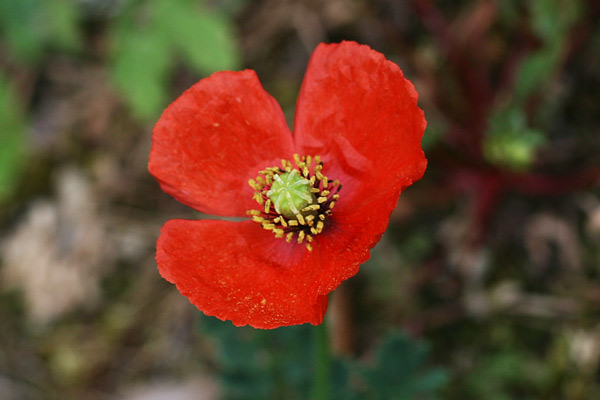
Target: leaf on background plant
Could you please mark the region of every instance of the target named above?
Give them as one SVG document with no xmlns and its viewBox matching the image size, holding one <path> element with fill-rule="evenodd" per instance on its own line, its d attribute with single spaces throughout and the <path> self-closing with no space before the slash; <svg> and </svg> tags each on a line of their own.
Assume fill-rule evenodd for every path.
<svg viewBox="0 0 600 400">
<path fill-rule="evenodd" d="M 519 388 L 528 388 L 530 393 L 538 392 L 540 388 L 549 384 L 552 375 L 550 364 L 539 361 L 529 355 L 513 350 L 508 349 L 487 354 L 477 364 L 476 368 L 465 377 L 469 398 L 492 400 L 507 400 L 514 399 L 516 393 L 526 393 Z M 536 397 L 517 396 L 523 399 L 532 399 Z"/>
<path fill-rule="evenodd" d="M 24 0 L 20 1 L 6 0 L 0 0 L 0 33 L 2 33 L 2 38 L 6 43 L 11 52 L 19 58 L 28 61 L 34 61 L 40 56 L 43 48 L 43 44 L 39 39 L 41 26 L 38 25 L 40 14 L 40 0 Z"/>
<path fill-rule="evenodd" d="M 26 153 L 25 149 L 26 145 L 25 135 L 26 129 L 25 122 L 14 98 L 12 89 L 8 82 L 4 77 L 0 76 L 0 203 L 2 203 L 7 197 L 11 195 L 17 182 L 19 175 L 25 164 Z"/>
<path fill-rule="evenodd" d="M 78 49 L 81 45 L 81 39 L 78 27 L 79 17 L 80 16 L 77 3 L 76 2 L 60 0 L 44 1 L 45 9 L 45 18 L 47 25 L 47 32 L 45 36 L 54 45 L 62 49 L 71 50 Z"/>
<path fill-rule="evenodd" d="M 154 119 L 167 102 L 168 78 L 176 57 L 179 53 L 185 62 L 195 71 L 202 74 L 209 74 L 218 70 L 235 69 L 239 64 L 239 57 L 231 24 L 224 14 L 199 7 L 197 2 L 186 0 L 174 2 L 167 0 L 154 0 L 139 6 L 130 6 L 116 20 L 113 37 L 116 47 L 116 51 L 112 59 L 111 75 L 123 97 L 130 106 L 136 116 L 142 119 Z"/>
<path fill-rule="evenodd" d="M 524 59 L 517 73 L 515 88 L 515 101 L 522 103 L 533 93 L 543 87 L 555 73 L 559 66 L 565 45 L 565 41 L 572 26 L 582 11 L 579 2 L 574 1 L 538 0 L 531 3 L 532 28 L 543 42 L 542 47 Z"/>
<path fill-rule="evenodd" d="M 27 62 L 36 62 L 42 55 L 45 48 L 52 46 L 61 49 L 73 50 L 80 47 L 80 39 L 78 29 L 78 19 L 79 15 L 76 2 L 62 0 L 0 0 L 0 31 L 10 50 L 18 58 Z"/>
<path fill-rule="evenodd" d="M 121 29 L 117 37 L 118 49 L 113 59 L 111 75 L 122 95 L 131 107 L 134 114 L 143 119 L 154 118 L 165 105 L 166 99 L 168 74 L 171 63 L 171 55 L 166 44 L 159 36 L 151 32 L 146 32 L 133 29 Z"/>
<path fill-rule="evenodd" d="M 229 322 L 224 322 L 212 317 L 206 317 L 202 319 L 202 330 L 218 341 L 218 360 L 224 400 L 257 400 L 274 399 L 301 400 L 307 398 L 307 394 L 311 387 L 312 369 L 312 343 L 311 326 L 305 325 L 284 327 L 273 330 L 258 330 L 248 327 L 235 327 Z"/>
<path fill-rule="evenodd" d="M 536 153 L 538 148 L 545 143 L 545 135 L 540 131 L 529 128 L 523 110 L 516 108 L 510 108 L 510 109 L 498 111 L 490 117 L 490 127 L 484 143 L 484 154 L 487 160 L 493 164 L 501 166 L 517 171 L 526 170 L 535 159 Z"/>
<path fill-rule="evenodd" d="M 166 36 L 168 40 L 183 56 L 188 63 L 198 72 L 205 74 L 209 74 L 219 70 L 227 70 L 236 69 L 240 63 L 231 21 L 215 10 L 210 10 L 206 7 L 199 7 L 198 2 L 183 1 L 173 2 L 169 0 L 155 0 L 154 6 L 155 22 L 158 32 Z"/>
<path fill-rule="evenodd" d="M 361 367 L 365 382 L 368 386 L 368 392 L 375 396 L 371 398 L 386 400 L 410 400 L 418 398 L 435 399 L 436 393 L 447 380 L 447 373 L 442 368 L 427 368 L 425 364 L 429 355 L 429 348 L 426 344 L 417 342 L 402 333 L 394 333 L 388 337 L 378 350 L 376 365 L 371 367 Z"/>
</svg>

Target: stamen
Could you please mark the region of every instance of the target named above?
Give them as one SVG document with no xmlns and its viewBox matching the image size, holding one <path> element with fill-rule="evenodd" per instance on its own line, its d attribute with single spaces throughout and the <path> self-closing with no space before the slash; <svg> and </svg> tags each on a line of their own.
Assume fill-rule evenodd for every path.
<svg viewBox="0 0 600 400">
<path fill-rule="evenodd" d="M 319 156 L 301 156 L 294 153 L 292 161 L 281 159 L 281 167 L 276 166 L 268 167 L 258 173 L 257 177 L 248 181 L 249 185 L 254 189 L 253 199 L 261 206 L 258 210 L 248 210 L 247 214 L 264 229 L 272 232 L 276 238 L 284 238 L 286 242 L 291 243 L 295 236 L 297 244 L 304 244 L 309 252 L 313 249 L 314 236 L 321 234 L 327 227 L 327 219 L 331 214 L 336 202 L 340 197 L 339 193 L 341 186 L 338 180 L 330 180 L 324 173 L 324 164 Z"/>
</svg>

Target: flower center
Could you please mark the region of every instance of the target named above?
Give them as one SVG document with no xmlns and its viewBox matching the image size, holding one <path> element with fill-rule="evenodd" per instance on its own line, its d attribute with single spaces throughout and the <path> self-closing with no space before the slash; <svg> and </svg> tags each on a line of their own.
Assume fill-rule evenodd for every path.
<svg viewBox="0 0 600 400">
<path fill-rule="evenodd" d="M 282 167 L 270 167 L 260 172 L 256 180 L 250 179 L 249 184 L 255 191 L 253 198 L 261 205 L 261 209 L 247 211 L 254 221 L 261 224 L 264 229 L 272 231 L 277 238 L 285 238 L 286 242 L 291 242 L 295 235 L 297 243 L 304 243 L 308 250 L 312 251 L 313 236 L 322 232 L 339 196 L 338 192 L 341 188 L 339 181 L 328 179 L 323 173 L 323 163 L 318 156 L 299 156 L 295 154 L 293 163 L 287 160 L 282 160 Z"/>
<path fill-rule="evenodd" d="M 290 219 L 301 212 L 300 211 L 308 205 L 313 203 L 315 199 L 311 190 L 312 186 L 310 181 L 298 175 L 298 170 L 294 170 L 279 175 L 273 175 L 274 181 L 270 189 L 267 193 L 267 197 L 271 200 L 275 208 L 276 212 Z"/>
</svg>

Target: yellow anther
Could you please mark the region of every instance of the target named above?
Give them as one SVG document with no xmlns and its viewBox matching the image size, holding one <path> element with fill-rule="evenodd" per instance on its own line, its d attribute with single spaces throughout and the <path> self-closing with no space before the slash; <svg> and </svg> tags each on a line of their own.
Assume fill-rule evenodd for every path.
<svg viewBox="0 0 600 400">
<path fill-rule="evenodd" d="M 336 202 L 340 197 L 337 193 L 342 188 L 338 180 L 330 181 L 324 173 L 324 165 L 320 156 L 302 156 L 294 153 L 292 160 L 281 159 L 281 167 L 276 166 L 268 167 L 258 173 L 257 177 L 248 181 L 249 185 L 254 189 L 253 199 L 261 206 L 259 210 L 248 210 L 247 214 L 264 229 L 272 232 L 276 238 L 284 238 L 286 242 L 291 242 L 295 238 L 297 243 L 305 245 L 308 251 L 314 250 L 311 244 L 315 235 L 322 233 L 324 229 L 327 217 L 331 215 Z M 306 201 L 288 214 L 282 214 L 271 197 L 275 191 L 273 187 L 284 173 L 295 174 L 304 180 L 305 187 Z"/>
<path fill-rule="evenodd" d="M 248 182 L 251 187 L 256 190 L 259 191 L 262 189 L 262 186 L 258 184 L 255 180 L 251 179 Z"/>
<path fill-rule="evenodd" d="M 322 231 L 324 227 L 324 223 L 322 221 L 318 221 L 316 227 L 316 228 L 318 232 L 318 233 L 322 232 Z"/>
<path fill-rule="evenodd" d="M 313 205 L 309 205 L 301 210 L 304 212 L 307 212 L 319 210 L 320 209 L 320 205 L 318 204 L 311 204 Z"/>
</svg>

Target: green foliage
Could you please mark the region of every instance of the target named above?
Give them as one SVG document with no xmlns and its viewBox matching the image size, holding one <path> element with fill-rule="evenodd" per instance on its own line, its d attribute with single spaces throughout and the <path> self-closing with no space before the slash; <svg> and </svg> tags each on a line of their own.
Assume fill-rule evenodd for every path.
<svg viewBox="0 0 600 400">
<path fill-rule="evenodd" d="M 525 58 L 517 74 L 515 85 L 515 100 L 522 104 L 533 93 L 544 87 L 546 83 L 557 71 L 563 55 L 569 31 L 581 13 L 581 2 L 572 1 L 538 0 L 529 3 L 532 19 L 531 23 L 534 31 L 542 41 L 542 46 L 534 52 Z"/>
<path fill-rule="evenodd" d="M 176 61 L 180 58 L 198 74 L 209 74 L 218 70 L 236 69 L 240 63 L 231 22 L 226 14 L 200 6 L 197 2 L 186 0 L 174 2 L 167 0 L 148 0 L 139 5 L 132 6 L 124 10 L 115 23 L 113 38 L 115 49 L 112 59 L 112 78 L 135 114 L 142 119 L 154 119 L 166 104 L 168 79 Z"/>
<path fill-rule="evenodd" d="M 548 83 L 560 68 L 569 32 L 581 13 L 581 4 L 576 2 L 549 0 L 538 0 L 527 3 L 531 16 L 531 28 L 541 41 L 542 45 L 537 49 L 525 57 L 516 73 L 513 97 L 510 105 L 496 109 L 490 119 L 489 130 L 484 143 L 484 154 L 487 160 L 494 164 L 516 171 L 526 170 L 534 160 L 537 149 L 546 142 L 543 131 L 530 128 L 527 123 L 524 110 L 528 100 L 534 95 L 542 95 L 548 87 Z M 506 2 L 503 8 L 505 16 L 511 15 L 510 10 L 515 11 L 508 5 L 513 3 Z"/>
<path fill-rule="evenodd" d="M 415 342 L 404 334 L 397 333 L 389 336 L 377 351 L 377 363 L 373 366 L 366 366 L 356 365 L 356 369 L 360 372 L 366 384 L 365 397 L 360 397 L 376 400 L 399 400 L 422 399 L 436 399 L 435 393 L 447 380 L 447 373 L 441 368 L 426 369 L 425 365 L 430 351 L 426 344 Z"/>
<path fill-rule="evenodd" d="M 316 367 L 314 355 L 314 327 L 307 325 L 280 328 L 268 331 L 233 327 L 230 323 L 211 318 L 203 318 L 203 329 L 219 342 L 218 360 L 225 400 L 280 399 L 308 399 Z M 376 351 L 376 361 L 373 365 L 357 360 L 334 359 L 331 368 L 331 392 L 333 400 L 366 399 L 380 400 L 435 399 L 435 394 L 447 379 L 446 372 L 440 368 L 427 368 L 426 363 L 429 356 L 428 345 L 414 341 L 404 334 L 395 333 L 389 336 Z"/>
<path fill-rule="evenodd" d="M 502 166 L 509 169 L 518 171 L 527 169 L 533 161 L 538 147 L 545 142 L 545 138 L 542 132 L 528 127 L 524 112 L 520 109 L 515 108 L 511 108 L 506 110 L 500 110 L 490 117 L 488 134 L 484 146 L 484 154 L 487 160 L 494 164 Z"/>
<path fill-rule="evenodd" d="M 531 388 L 540 387 L 545 377 L 549 372 L 547 366 L 534 360 L 515 350 L 514 352 L 500 352 L 487 355 L 478 366 L 468 377 L 467 386 L 471 398 L 480 398 L 488 400 L 510 400 L 516 398 L 524 400 L 538 398 L 523 395 L 534 392 Z"/>
<path fill-rule="evenodd" d="M 78 20 L 77 3 L 67 0 L 0 0 L 0 32 L 3 40 L 14 55 L 22 61 L 32 63 L 37 62 L 47 48 L 54 48 L 72 51 L 80 48 L 81 43 L 77 26 Z"/>
<path fill-rule="evenodd" d="M 118 48 L 115 54 L 111 71 L 113 80 L 120 89 L 122 95 L 137 115 L 144 118 L 153 116 L 164 104 L 167 93 L 168 73 L 171 66 L 171 61 L 167 45 L 154 31 L 142 32 L 131 30 L 120 35 Z"/>
<path fill-rule="evenodd" d="M 25 123 L 22 115 L 16 104 L 14 97 L 12 88 L 4 78 L 0 75 L 0 204 L 12 193 L 20 173 L 25 164 Z"/>
<path fill-rule="evenodd" d="M 203 318 L 203 328 L 219 342 L 219 360 L 224 398 L 228 400 L 291 399 L 307 399 L 310 388 L 312 353 L 312 346 L 311 327 L 307 325 L 280 328 L 275 330 L 257 330 L 248 327 L 236 328 L 228 322 L 222 322 L 215 318 Z"/>
</svg>

